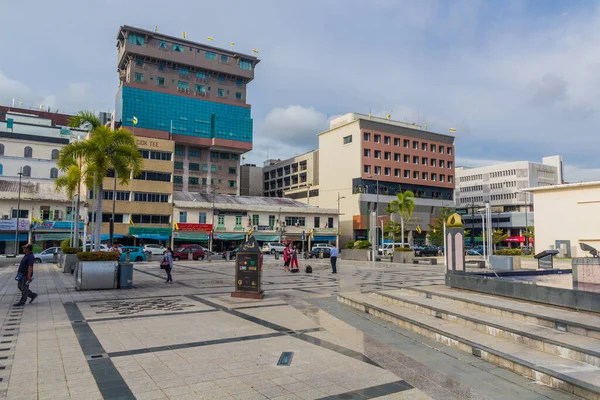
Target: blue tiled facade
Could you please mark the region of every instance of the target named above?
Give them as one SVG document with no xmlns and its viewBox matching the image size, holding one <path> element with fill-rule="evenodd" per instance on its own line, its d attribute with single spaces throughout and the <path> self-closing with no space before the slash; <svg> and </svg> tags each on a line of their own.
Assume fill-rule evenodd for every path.
<svg viewBox="0 0 600 400">
<path fill-rule="evenodd" d="M 172 124 L 172 133 L 196 137 L 225 139 L 244 142 L 252 142 L 253 125 L 250 108 L 213 102 L 207 100 L 140 89 L 126 86 L 122 86 L 116 98 L 115 117 L 116 121 L 121 121 L 124 127 L 132 127 L 134 115 L 138 120 L 136 127 L 169 132 Z"/>
</svg>

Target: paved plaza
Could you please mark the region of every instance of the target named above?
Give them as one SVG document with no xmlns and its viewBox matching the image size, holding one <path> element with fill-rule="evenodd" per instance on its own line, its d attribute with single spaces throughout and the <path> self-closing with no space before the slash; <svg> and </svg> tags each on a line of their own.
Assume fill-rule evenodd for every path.
<svg viewBox="0 0 600 400">
<path fill-rule="evenodd" d="M 72 275 L 63 273 L 55 265 L 37 264 L 33 288 L 40 296 L 25 308 L 12 308 L 17 295 L 15 280 L 16 265 L 0 267 L 0 399 L 330 399 L 530 399 L 545 398 L 566 399 L 571 397 L 424 338 L 340 304 L 335 300 L 338 293 L 371 291 L 443 284 L 443 266 L 376 264 L 340 261 L 337 275 L 332 275 L 325 260 L 301 260 L 301 274 L 284 273 L 278 260 L 267 259 L 264 266 L 263 283 L 266 296 L 263 300 L 232 299 L 234 263 L 221 260 L 177 262 L 173 272 L 174 284 L 167 284 L 157 262 L 135 264 L 134 289 L 76 292 Z M 293 352 L 290 366 L 277 365 L 283 352 Z M 305 274 L 302 269 L 310 263 L 314 270 L 313 274 Z"/>
</svg>

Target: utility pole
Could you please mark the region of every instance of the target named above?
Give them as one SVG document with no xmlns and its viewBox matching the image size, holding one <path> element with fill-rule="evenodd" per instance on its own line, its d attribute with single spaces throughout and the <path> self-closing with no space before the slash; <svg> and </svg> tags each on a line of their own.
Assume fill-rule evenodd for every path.
<svg viewBox="0 0 600 400">
<path fill-rule="evenodd" d="M 18 196 L 17 215 L 15 233 L 15 258 L 19 253 L 19 240 L 18 235 L 19 227 L 20 211 L 21 193 L 22 179 L 23 171 L 22 173 L 22 168 L 21 166 L 19 174 Z"/>
<path fill-rule="evenodd" d="M 115 168 L 114 173 L 113 198 L 112 209 L 112 213 L 110 221 L 110 225 L 109 229 L 110 233 L 110 240 L 111 246 L 114 242 L 114 231 L 115 225 L 114 227 L 115 220 L 116 200 L 117 178 L 117 172 Z M 77 222 L 78 224 L 78 220 L 79 216 L 77 216 Z"/>
<path fill-rule="evenodd" d="M 337 227 L 336 242 L 336 246 L 339 250 L 340 230 L 340 201 L 341 199 L 345 199 L 345 197 L 340 197 L 340 193 L 338 191 L 337 206 Z"/>
</svg>

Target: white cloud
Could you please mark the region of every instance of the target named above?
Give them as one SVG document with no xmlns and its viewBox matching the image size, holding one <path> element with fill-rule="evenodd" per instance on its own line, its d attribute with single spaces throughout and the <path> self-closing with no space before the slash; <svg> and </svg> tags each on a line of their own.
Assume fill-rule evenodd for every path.
<svg viewBox="0 0 600 400">
<path fill-rule="evenodd" d="M 305 107 L 297 105 L 291 105 L 285 108 L 279 107 L 271 110 L 257 128 L 257 135 L 287 143 L 303 144 L 307 142 L 316 142 L 316 134 L 326 129 L 328 125 L 328 117 L 323 113 L 318 111 L 311 107 Z"/>
</svg>

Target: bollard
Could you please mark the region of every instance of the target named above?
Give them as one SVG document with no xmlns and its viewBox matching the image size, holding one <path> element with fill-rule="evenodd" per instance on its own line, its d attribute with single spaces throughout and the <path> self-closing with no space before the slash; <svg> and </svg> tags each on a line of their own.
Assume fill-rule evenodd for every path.
<svg viewBox="0 0 600 400">
<path fill-rule="evenodd" d="M 279 252 L 277 251 L 275 251 L 274 256 L 275 256 L 275 260 L 279 260 Z"/>
<path fill-rule="evenodd" d="M 193 260 L 193 254 L 194 253 L 190 252 L 188 254 L 188 260 Z"/>
<path fill-rule="evenodd" d="M 131 261 L 130 257 L 130 253 L 128 250 L 126 253 L 125 259 L 126 263 L 130 263 Z"/>
<path fill-rule="evenodd" d="M 152 252 L 148 252 L 147 255 L 147 261 L 150 262 L 152 261 Z"/>
<path fill-rule="evenodd" d="M 322 259 L 323 259 L 324 253 L 323 249 L 322 251 L 321 249 L 319 253 L 319 258 Z"/>
<path fill-rule="evenodd" d="M 53 254 L 53 262 L 54 264 L 58 264 L 58 252 L 55 251 Z"/>
</svg>

